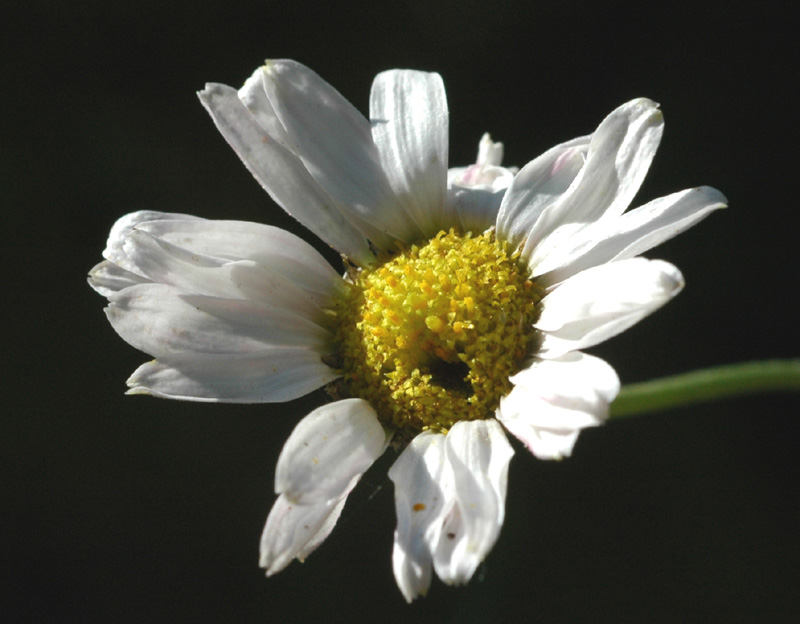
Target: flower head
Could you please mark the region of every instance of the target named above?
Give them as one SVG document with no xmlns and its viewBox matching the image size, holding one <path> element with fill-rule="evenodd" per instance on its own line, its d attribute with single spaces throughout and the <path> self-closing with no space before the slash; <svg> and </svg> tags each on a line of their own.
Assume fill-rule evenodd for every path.
<svg viewBox="0 0 800 624">
<path fill-rule="evenodd" d="M 288 232 L 266 225 L 151 212 L 127 214 L 113 226 L 102 262 L 91 271 L 90 284 L 109 299 L 108 319 L 126 341 L 156 358 L 133 372 L 129 393 L 203 401 L 286 402 L 326 385 L 334 401 L 311 412 L 295 428 L 278 459 L 275 483 L 276 499 L 261 540 L 261 564 L 270 575 L 312 552 L 331 532 L 354 485 L 390 443 L 401 452 L 388 474 L 394 483 L 397 515 L 393 559 L 396 581 L 408 601 L 428 591 L 433 570 L 446 583 L 466 583 L 495 543 L 503 522 L 511 433 L 540 459 L 568 457 L 582 428 L 602 423 L 620 387 L 617 375 L 607 363 L 582 351 L 632 326 L 681 291 L 684 279 L 672 264 L 638 256 L 725 205 L 725 197 L 709 186 L 681 191 L 626 212 L 651 163 L 663 129 L 662 114 L 651 100 L 637 99 L 615 109 L 592 134 L 555 146 L 519 170 L 502 168 L 502 145 L 483 135 L 476 164 L 448 171 L 448 110 L 439 75 L 400 69 L 379 74 L 373 83 L 368 121 L 325 81 L 298 62 L 280 60 L 259 68 L 240 90 L 211 83 L 198 95 L 222 134 L 275 201 L 344 257 L 343 277 L 309 245 Z"/>
</svg>

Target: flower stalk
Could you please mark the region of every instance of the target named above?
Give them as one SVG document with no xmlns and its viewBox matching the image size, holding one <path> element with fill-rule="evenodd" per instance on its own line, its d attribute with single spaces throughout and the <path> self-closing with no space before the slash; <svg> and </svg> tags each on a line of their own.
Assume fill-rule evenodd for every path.
<svg viewBox="0 0 800 624">
<path fill-rule="evenodd" d="M 746 362 L 709 368 L 624 386 L 611 406 L 610 419 L 620 418 L 667 410 L 675 407 L 731 398 L 744 395 L 769 392 L 800 391 L 800 359 L 776 359 L 772 360 Z"/>
</svg>

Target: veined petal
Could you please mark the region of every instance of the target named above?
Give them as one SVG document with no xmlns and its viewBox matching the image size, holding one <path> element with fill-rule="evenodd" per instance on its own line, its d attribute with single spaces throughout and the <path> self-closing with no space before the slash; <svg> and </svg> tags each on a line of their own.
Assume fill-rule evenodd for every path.
<svg viewBox="0 0 800 624">
<path fill-rule="evenodd" d="M 319 320 L 323 315 L 312 294 L 276 272 L 264 266 L 248 260 L 229 262 L 209 256 L 203 256 L 156 238 L 143 231 L 135 230 L 129 234 L 124 245 L 124 250 L 130 264 L 135 270 L 153 281 L 173 286 L 192 293 L 216 297 L 257 301 L 289 310 L 313 320 Z"/>
<path fill-rule="evenodd" d="M 619 392 L 620 382 L 613 368 L 601 359 L 578 352 L 572 352 L 551 360 L 537 360 L 530 366 L 510 379 L 515 386 L 509 394 L 502 398 L 496 417 L 507 429 L 525 444 L 532 453 L 541 459 L 558 459 L 570 455 L 580 429 L 601 424 L 607 418 L 609 405 Z"/>
<path fill-rule="evenodd" d="M 240 99 L 236 90 L 225 85 L 209 83 L 198 95 L 220 132 L 250 171 L 277 204 L 311 231 L 338 251 L 360 263 L 369 263 L 373 258 L 367 239 L 355 224 L 341 210 L 337 203 L 320 186 L 300 159 L 289 148 L 282 144 L 283 137 L 274 138 L 262 127 Z"/>
<path fill-rule="evenodd" d="M 407 70 L 393 70 L 378 74 L 373 82 L 370 100 L 370 118 L 373 139 L 392 190 L 405 209 L 426 237 L 433 237 L 443 226 L 441 218 L 445 201 L 448 155 L 448 110 L 443 82 L 438 74 Z"/>
<path fill-rule="evenodd" d="M 266 570 L 266 575 L 270 576 L 282 570 L 295 558 L 302 560 L 310 554 L 327 536 L 333 528 L 340 515 L 346 501 L 346 494 L 339 500 L 329 501 L 308 505 L 301 505 L 291 502 L 283 495 L 278 497 L 269 515 L 261 537 L 259 566 Z"/>
<path fill-rule="evenodd" d="M 445 435 L 425 430 L 413 439 L 390 469 L 388 475 L 394 483 L 397 519 L 392 560 L 395 579 L 406 600 L 411 603 L 417 596 L 426 594 L 431 582 L 432 552 L 440 538 L 444 515 L 452 505 L 452 488 L 449 483 L 444 483 Z"/>
<path fill-rule="evenodd" d="M 460 421 L 451 428 L 446 437 L 445 454 L 447 465 L 452 472 L 455 500 L 455 504 L 446 520 L 434 558 L 434 564 L 437 574 L 445 583 L 452 584 L 466 583 L 494 545 L 504 520 L 508 464 L 514 452 L 496 419 Z"/>
<path fill-rule="evenodd" d="M 286 442 L 278 461 L 275 480 L 275 490 L 292 502 L 304 505 L 317 503 L 338 498 L 344 494 L 352 480 L 364 473 L 383 452 L 388 442 L 387 436 L 374 411 L 367 401 L 360 399 L 346 399 L 325 405 L 313 411 L 300 421 Z"/>
<path fill-rule="evenodd" d="M 194 253 L 228 261 L 248 260 L 261 264 L 311 293 L 316 302 L 321 305 L 327 304 L 331 294 L 341 285 L 342 280 L 336 271 L 312 246 L 288 231 L 268 225 L 237 221 L 178 221 L 162 220 L 138 224 L 137 229 L 148 233 L 157 238 Z"/>
<path fill-rule="evenodd" d="M 129 344 L 155 357 L 178 353 L 208 353 L 229 354 L 254 352 L 269 347 L 304 347 L 324 352 L 332 338 L 330 332 L 296 313 L 258 302 L 228 299 L 192 294 L 164 284 L 149 283 L 133 286 L 111 296 L 106 313 L 114 329 Z"/>
<path fill-rule="evenodd" d="M 420 232 L 395 197 L 381 163 L 378 151 L 373 141 L 369 121 L 330 85 L 309 68 L 290 60 L 271 60 L 263 68 L 265 90 L 275 112 L 286 133 L 289 149 L 300 158 L 310 174 L 325 191 L 341 206 L 394 238 L 409 242 L 419 238 Z M 372 241 L 384 245 L 383 241 Z"/>
<path fill-rule="evenodd" d="M 256 352 L 241 354 L 201 354 L 181 353 L 164 356 L 140 366 L 127 382 L 130 387 L 128 394 L 148 394 L 160 397 L 208 402 L 249 403 L 267 403 L 288 401 L 303 396 L 335 379 L 337 375 L 333 370 L 322 362 L 320 354 L 314 350 L 302 348 L 268 348 Z"/>
<path fill-rule="evenodd" d="M 554 227 L 549 208 L 558 202 L 573 182 L 583 166 L 591 137 L 585 136 L 555 146 L 523 167 L 514 178 L 504 197 L 497 216 L 497 232 L 499 238 L 510 241 L 515 247 L 533 247 L 549 231 Z"/>
<path fill-rule="evenodd" d="M 109 261 L 103 261 L 91 269 L 88 279 L 89 284 L 95 291 L 104 296 L 109 297 L 115 293 L 127 288 L 138 284 L 149 283 L 148 279 L 128 271 Z"/>
<path fill-rule="evenodd" d="M 714 210 L 726 207 L 728 200 L 718 191 L 710 187 L 699 187 L 678 192 L 655 200 L 615 218 L 604 219 L 589 225 L 577 232 L 559 239 L 557 244 L 550 245 L 540 261 L 532 261 L 532 272 L 534 276 L 541 276 L 540 283 L 555 284 L 585 269 L 605 263 L 637 256 L 677 235 L 706 217 Z"/>
<path fill-rule="evenodd" d="M 564 281 L 542 299 L 542 312 L 534 326 L 542 332 L 542 344 L 537 355 L 549 359 L 558 357 L 569 351 L 584 349 L 599 343 L 627 329 L 660 307 L 679 292 L 684 284 L 683 277 L 676 267 L 666 262 L 641 258 L 630 258 L 588 269 Z"/>
</svg>

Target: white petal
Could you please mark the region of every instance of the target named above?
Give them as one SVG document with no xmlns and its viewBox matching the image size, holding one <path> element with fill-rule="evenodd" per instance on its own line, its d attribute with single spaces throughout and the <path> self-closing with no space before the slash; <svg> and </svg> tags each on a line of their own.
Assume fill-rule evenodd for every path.
<svg viewBox="0 0 800 624">
<path fill-rule="evenodd" d="M 499 220 L 509 220 L 502 230 L 509 239 L 516 243 L 524 239 L 522 259 L 529 260 L 542 240 L 563 225 L 592 223 L 603 217 L 618 216 L 626 209 L 642 182 L 658 146 L 663 130 L 663 118 L 655 103 L 642 97 L 618 108 L 605 118 L 591 138 L 583 166 L 578 170 L 580 163 L 578 156 L 583 157 L 583 148 L 579 143 L 574 146 L 576 150 L 561 153 L 550 151 L 529 165 L 531 171 L 524 177 L 525 167 L 518 175 L 507 196 L 508 208 L 501 207 Z M 542 198 L 537 184 L 552 185 Z M 567 189 L 562 185 L 573 176 Z M 529 201 L 533 202 L 534 208 L 526 207 Z M 557 179 L 550 180 L 555 170 Z M 533 166 L 541 158 L 541 166 Z M 517 185 L 522 193 L 517 197 Z M 537 182 L 543 174 L 543 182 Z"/>
<path fill-rule="evenodd" d="M 558 358 L 543 360 L 537 359 L 529 366 L 509 379 L 516 386 L 522 386 L 530 392 L 551 403 L 574 407 L 588 403 L 594 404 L 597 398 L 609 404 L 616 398 L 620 388 L 619 379 L 613 367 L 600 358 L 580 352 L 573 352 Z"/>
<path fill-rule="evenodd" d="M 509 394 L 501 399 L 497 418 L 507 429 L 524 443 L 532 453 L 541 459 L 558 459 L 570 455 L 580 429 L 600 424 L 607 418 L 609 405 L 619 392 L 620 382 L 613 368 L 601 359 L 578 352 L 573 352 L 552 360 L 537 360 L 529 367 L 511 378 L 515 386 Z"/>
<path fill-rule="evenodd" d="M 170 285 L 192 293 L 231 299 L 253 300 L 289 310 L 312 320 L 320 320 L 323 315 L 312 294 L 295 284 L 291 280 L 264 266 L 248 260 L 228 262 L 209 256 L 203 256 L 156 238 L 141 230 L 135 230 L 129 234 L 123 246 L 129 265 L 125 267 L 143 275 L 156 282 Z"/>
<path fill-rule="evenodd" d="M 274 140 L 287 148 L 288 138 L 286 130 L 280 121 L 266 93 L 264 82 L 265 76 L 263 67 L 259 67 L 238 91 L 237 96 L 253 116 L 261 128 Z"/>
<path fill-rule="evenodd" d="M 537 355 L 549 359 L 557 357 L 569 351 L 583 349 L 599 343 L 627 329 L 660 307 L 678 293 L 683 287 L 683 278 L 677 268 L 663 261 L 632 258 L 588 269 L 566 280 L 543 298 L 541 315 L 534 326 L 542 332 L 543 342 Z"/>
<path fill-rule="evenodd" d="M 309 291 L 318 304 L 327 306 L 331 294 L 341 285 L 341 278 L 333 268 L 312 246 L 288 231 L 268 225 L 237 221 L 176 221 L 163 220 L 138 224 L 137 229 L 148 233 L 157 238 L 194 253 L 225 260 L 249 260 L 262 265 L 286 278 L 292 283 Z"/>
<path fill-rule="evenodd" d="M 434 556 L 434 565 L 438 576 L 448 584 L 466 583 L 489 552 L 497 539 L 504 519 L 508 464 L 514 452 L 497 421 L 490 419 L 474 421 L 459 421 L 447 434 L 445 447 L 446 461 L 452 473 L 455 496 L 455 505 L 444 525 L 439 544 Z"/>
<path fill-rule="evenodd" d="M 148 279 L 125 270 L 110 261 L 103 261 L 92 268 L 89 274 L 88 281 L 90 285 L 95 291 L 104 296 L 109 297 L 115 293 L 134 285 L 148 283 Z"/>
<path fill-rule="evenodd" d="M 129 394 L 148 394 L 160 397 L 208 402 L 251 403 L 288 401 L 302 396 L 328 383 L 337 377 L 336 373 L 321 361 L 320 354 L 314 350 L 301 348 L 270 348 L 256 352 L 244 354 L 176 354 L 162 357 L 139 367 L 127 382 L 130 387 Z"/>
<path fill-rule="evenodd" d="M 346 495 L 341 500 L 327 501 L 312 505 L 300 505 L 291 502 L 282 494 L 276 501 L 269 515 L 261 537 L 259 566 L 266 570 L 266 575 L 270 576 L 282 570 L 296 557 L 302 560 L 327 537 L 338 519 L 346 500 Z"/>
<path fill-rule="evenodd" d="M 370 123 L 330 85 L 310 69 L 297 62 L 288 60 L 272 60 L 264 66 L 264 84 L 267 96 L 286 133 L 289 149 L 300 158 L 311 175 L 324 190 L 341 206 L 392 237 L 409 242 L 419 238 L 420 231 L 398 203 L 382 168 L 378 151 L 372 139 Z M 385 247 L 384 241 L 372 241 Z"/>
<path fill-rule="evenodd" d="M 287 147 L 281 144 L 280 138 L 273 138 L 258 122 L 240 99 L 236 89 L 220 84 L 207 84 L 205 89 L 198 94 L 220 132 L 253 175 L 278 205 L 338 251 L 360 263 L 369 263 L 373 258 L 367 239 L 355 224 L 341 210 L 337 203 L 325 192 L 311 175 L 301 160 Z"/>
<path fill-rule="evenodd" d="M 370 120 L 372 127 L 372 136 L 380 157 L 380 161 L 393 191 L 405 209 L 427 238 L 433 237 L 443 226 L 441 219 L 445 198 L 448 155 L 448 110 L 443 82 L 438 74 L 407 70 L 393 70 L 378 74 L 373 82 L 370 100 Z"/>
<path fill-rule="evenodd" d="M 296 557 L 301 563 L 329 536 L 336 524 L 346 503 L 347 495 L 345 495 L 332 509 L 323 523 L 315 534 L 297 554 Z M 355 480 L 351 486 L 351 490 L 356 484 Z"/>
<path fill-rule="evenodd" d="M 305 417 L 292 432 L 281 453 L 276 471 L 276 491 L 279 496 L 269 516 L 262 536 L 260 565 L 271 575 L 281 570 L 296 557 L 302 561 L 329 535 L 340 515 L 348 495 L 368 468 L 384 451 L 389 439 L 369 403 L 360 399 L 347 399 L 318 408 Z"/>
<path fill-rule="evenodd" d="M 540 262 L 534 262 L 533 276 L 543 275 L 540 282 L 550 284 L 557 283 L 585 269 L 608 262 L 633 257 L 645 252 L 689 228 L 710 214 L 714 210 L 726 207 L 726 199 L 718 190 L 708 187 L 697 187 L 659 198 L 617 217 L 598 221 L 569 236 L 563 238 L 551 246 Z"/>
<path fill-rule="evenodd" d="M 278 461 L 275 480 L 275 492 L 284 494 L 289 501 L 300 504 L 313 504 L 341 497 L 354 477 L 360 477 L 384 451 L 387 443 L 387 437 L 372 407 L 362 399 L 346 399 L 325 405 L 313 411 L 300 421 L 285 444 Z"/>
<path fill-rule="evenodd" d="M 439 540 L 443 517 L 452 504 L 452 488 L 443 482 L 445 435 L 426 431 L 415 437 L 388 471 L 389 478 L 394 482 L 397 519 L 392 560 L 395 579 L 406 600 L 410 602 L 420 595 L 426 594 L 431 582 L 432 552 Z"/>
<path fill-rule="evenodd" d="M 663 131 L 663 118 L 657 104 L 645 98 L 641 98 L 622 105 L 606 117 L 592 136 L 585 164 L 557 209 L 561 216 L 558 223 L 595 221 L 603 216 L 617 216 L 627 208 L 641 185 L 658 147 Z"/>
<path fill-rule="evenodd" d="M 497 212 L 501 203 L 505 190 L 495 191 L 455 187 L 448 189 L 448 199 L 445 209 L 445 222 L 461 225 L 462 231 L 477 234 L 484 232 L 495 223 Z"/>
<path fill-rule="evenodd" d="M 332 338 L 328 331 L 295 313 L 259 302 L 225 299 L 192 294 L 167 285 L 150 283 L 133 286 L 111 296 L 106 312 L 110 322 L 119 335 L 131 345 L 155 357 L 178 353 L 207 353 L 230 354 L 254 352 L 269 347 L 305 347 L 324 352 Z"/>
<path fill-rule="evenodd" d="M 523 167 L 513 180 L 504 197 L 497 216 L 497 232 L 499 238 L 510 241 L 515 247 L 533 246 L 555 226 L 549 217 L 550 207 L 557 203 L 573 182 L 583 166 L 589 145 L 590 136 L 577 138 L 552 148 Z"/>
<path fill-rule="evenodd" d="M 176 221 L 180 220 L 197 221 L 204 221 L 201 218 L 179 213 L 166 213 L 154 211 L 138 211 L 125 215 L 116 221 L 110 231 L 103 257 L 129 271 L 135 271 L 135 267 L 129 266 L 127 256 L 123 251 L 123 247 L 131 231 L 142 223 L 163 220 Z"/>
</svg>

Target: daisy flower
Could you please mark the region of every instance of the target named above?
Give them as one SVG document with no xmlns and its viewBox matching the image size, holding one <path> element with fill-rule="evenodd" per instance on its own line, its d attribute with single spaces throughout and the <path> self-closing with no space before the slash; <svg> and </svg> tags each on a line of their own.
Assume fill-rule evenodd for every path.
<svg viewBox="0 0 800 624">
<path fill-rule="evenodd" d="M 240 90 L 211 83 L 198 95 L 219 130 L 275 202 L 343 256 L 344 271 L 336 271 L 314 248 L 289 232 L 264 224 L 207 220 L 183 214 L 139 212 L 122 217 L 112 228 L 103 261 L 92 270 L 89 283 L 109 300 L 107 316 L 122 339 L 155 358 L 132 373 L 129 393 L 199 401 L 282 403 L 326 385 L 333 401 L 311 412 L 297 425 L 279 456 L 275 479 L 276 500 L 261 537 L 260 564 L 270 576 L 312 552 L 331 532 L 353 487 L 389 444 L 400 453 L 388 474 L 394 485 L 397 519 L 392 560 L 397 585 L 408 602 L 427 592 L 434 572 L 445 584 L 466 584 L 493 546 L 503 525 L 511 433 L 539 459 L 568 457 L 581 429 L 602 423 L 621 385 L 611 365 L 582 351 L 627 329 L 671 299 L 684 285 L 679 270 L 667 262 L 638 257 L 726 204 L 723 195 L 709 186 L 684 190 L 626 212 L 647 171 L 662 135 L 663 119 L 657 105 L 648 99 L 631 100 L 608 115 L 594 133 L 555 146 L 518 171 L 502 167 L 503 146 L 483 136 L 475 165 L 448 171 L 448 110 L 442 80 L 438 74 L 398 69 L 379 74 L 373 83 L 367 119 L 312 70 L 292 60 L 276 60 L 258 69 Z"/>
</svg>

